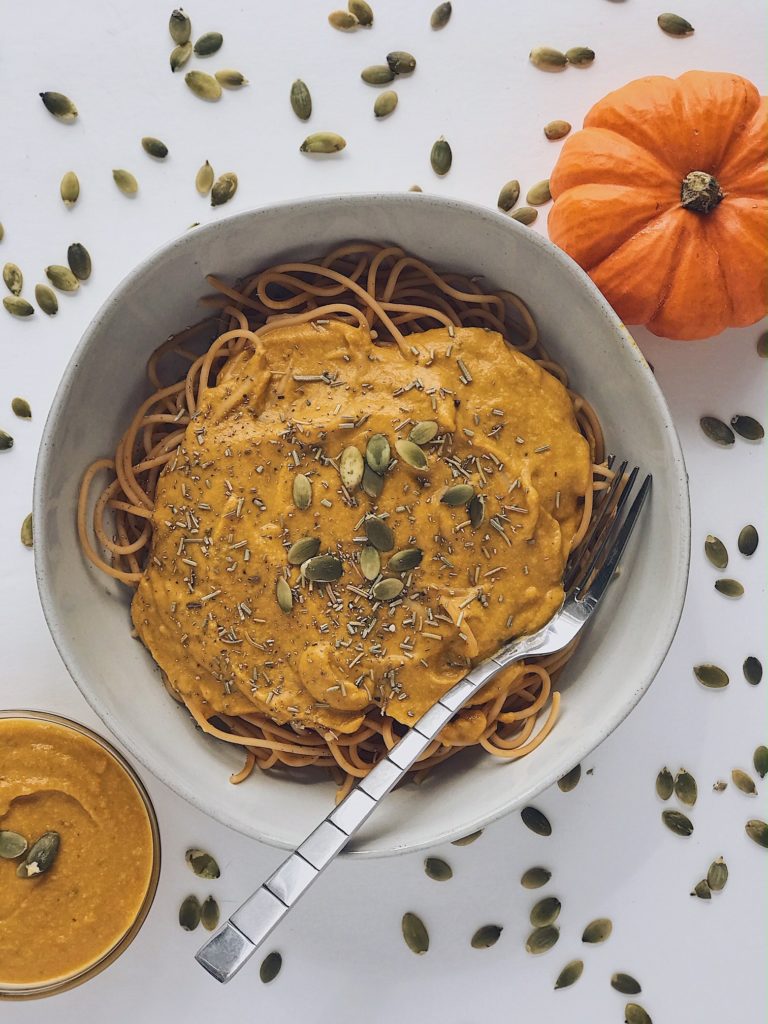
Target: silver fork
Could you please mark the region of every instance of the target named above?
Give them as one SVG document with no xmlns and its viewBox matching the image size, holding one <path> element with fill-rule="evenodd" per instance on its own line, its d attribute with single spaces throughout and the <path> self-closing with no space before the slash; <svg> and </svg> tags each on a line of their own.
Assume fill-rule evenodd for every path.
<svg viewBox="0 0 768 1024">
<path fill-rule="evenodd" d="M 508 665 L 528 657 L 557 653 L 573 642 L 585 627 L 603 597 L 637 521 L 652 483 L 648 474 L 627 511 L 627 505 L 639 472 L 637 466 L 626 476 L 627 462 L 623 462 L 597 504 L 587 535 L 566 566 L 564 577 L 565 601 L 553 618 L 536 633 L 515 639 L 473 669 L 434 704 L 289 857 L 198 951 L 195 959 L 219 982 L 226 983 L 239 971 L 318 876 L 342 850 L 384 798 L 469 699 Z"/>
</svg>

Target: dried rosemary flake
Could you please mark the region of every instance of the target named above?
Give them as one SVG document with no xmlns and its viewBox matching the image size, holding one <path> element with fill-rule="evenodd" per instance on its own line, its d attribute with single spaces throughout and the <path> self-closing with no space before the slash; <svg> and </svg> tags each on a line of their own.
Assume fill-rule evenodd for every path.
<svg viewBox="0 0 768 1024">
<path fill-rule="evenodd" d="M 429 936 L 426 927 L 421 919 L 415 914 L 411 912 L 406 912 L 403 916 L 401 924 L 402 932 L 404 940 L 411 951 L 417 954 L 423 954 L 427 952 L 429 948 Z"/>
</svg>

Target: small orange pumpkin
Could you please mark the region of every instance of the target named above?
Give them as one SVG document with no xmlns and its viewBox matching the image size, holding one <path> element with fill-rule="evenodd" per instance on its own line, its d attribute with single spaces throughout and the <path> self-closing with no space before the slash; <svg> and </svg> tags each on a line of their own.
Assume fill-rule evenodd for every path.
<svg viewBox="0 0 768 1024">
<path fill-rule="evenodd" d="M 768 166 L 767 103 L 752 83 L 734 74 L 690 71 L 675 79 L 660 76 L 638 79 L 602 99 L 587 113 L 583 128 L 566 142 L 549 182 L 555 202 L 548 219 L 549 236 L 588 272 L 624 322 L 644 325 L 656 335 L 685 340 L 708 338 L 730 326 L 749 326 L 768 312 Z"/>
</svg>

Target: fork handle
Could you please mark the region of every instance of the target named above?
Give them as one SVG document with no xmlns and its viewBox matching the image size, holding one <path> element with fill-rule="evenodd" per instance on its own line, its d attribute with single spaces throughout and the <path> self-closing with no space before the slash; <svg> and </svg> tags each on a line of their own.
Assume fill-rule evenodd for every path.
<svg viewBox="0 0 768 1024">
<path fill-rule="evenodd" d="M 335 808 L 307 838 L 273 873 L 262 885 L 197 952 L 196 959 L 218 982 L 226 983 L 239 971 L 303 894 L 352 838 L 386 795 L 406 774 L 412 765 L 470 698 L 508 664 L 525 656 L 525 644 L 509 644 L 503 651 L 474 668 L 437 701 Z"/>
</svg>

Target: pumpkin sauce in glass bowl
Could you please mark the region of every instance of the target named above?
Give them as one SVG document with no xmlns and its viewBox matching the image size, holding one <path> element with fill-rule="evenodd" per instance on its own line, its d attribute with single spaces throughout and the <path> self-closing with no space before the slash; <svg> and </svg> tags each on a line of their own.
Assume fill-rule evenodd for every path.
<svg viewBox="0 0 768 1024">
<path fill-rule="evenodd" d="M 59 992 L 87 979 L 111 963 L 127 946 L 138 931 L 152 903 L 159 874 L 159 836 L 154 812 L 145 790 L 129 765 L 106 742 L 79 724 L 43 712 L 0 712 L 0 975 L 0 998 L 26 998 Z"/>
</svg>

